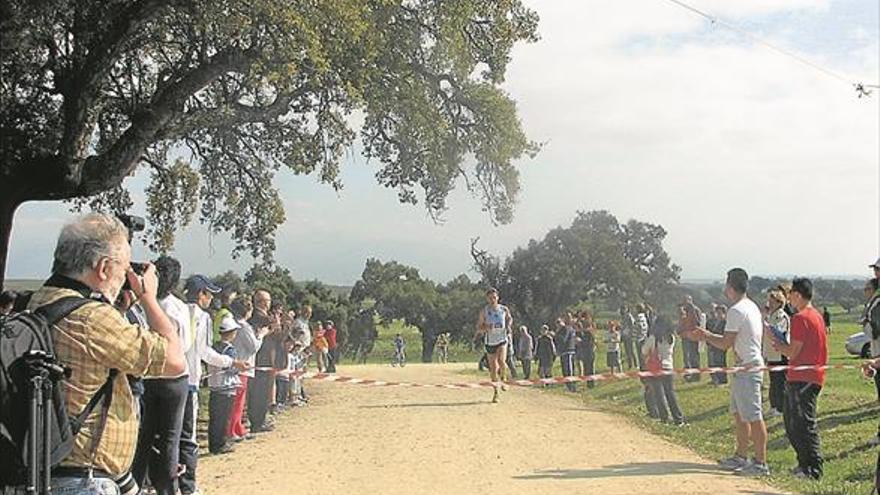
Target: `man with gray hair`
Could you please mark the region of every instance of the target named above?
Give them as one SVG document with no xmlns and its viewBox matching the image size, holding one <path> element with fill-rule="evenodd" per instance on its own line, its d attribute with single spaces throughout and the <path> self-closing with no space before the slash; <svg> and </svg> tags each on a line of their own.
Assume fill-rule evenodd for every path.
<svg viewBox="0 0 880 495">
<path fill-rule="evenodd" d="M 176 330 L 157 302 L 157 279 L 155 267 L 150 263 L 141 277 L 136 275 L 130 266 L 131 254 L 126 227 L 116 217 L 94 213 L 80 217 L 63 227 L 55 249 L 52 275 L 32 297 L 28 307 L 32 310 L 64 297 L 77 296 L 93 300 L 74 311 L 53 326 L 54 349 L 58 360 L 72 370 L 66 389 L 66 402 L 69 415 L 76 416 L 108 379 L 112 379 L 112 393 L 104 399 L 110 403 L 105 415 L 98 408 L 87 418 L 75 439 L 72 452 L 53 472 L 53 489 L 73 494 L 118 494 L 121 490 L 115 481 L 127 476 L 135 451 L 138 428 L 136 408 L 126 376 L 175 377 L 187 369 Z M 128 323 L 113 305 L 127 279 L 145 313 L 150 330 Z"/>
</svg>

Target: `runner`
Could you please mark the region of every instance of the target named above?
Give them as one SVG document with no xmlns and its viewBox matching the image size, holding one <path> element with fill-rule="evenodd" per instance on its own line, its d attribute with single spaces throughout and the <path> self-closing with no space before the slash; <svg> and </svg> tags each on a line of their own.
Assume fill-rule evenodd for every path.
<svg viewBox="0 0 880 495">
<path fill-rule="evenodd" d="M 499 292 L 491 287 L 486 293 L 487 304 L 479 314 L 478 325 L 478 335 L 482 335 L 488 358 L 490 375 L 494 390 L 492 402 L 497 403 L 499 399 L 499 388 L 506 391 L 507 387 L 503 382 L 506 363 L 508 329 L 512 328 L 512 318 L 509 309 L 499 303 Z"/>
</svg>

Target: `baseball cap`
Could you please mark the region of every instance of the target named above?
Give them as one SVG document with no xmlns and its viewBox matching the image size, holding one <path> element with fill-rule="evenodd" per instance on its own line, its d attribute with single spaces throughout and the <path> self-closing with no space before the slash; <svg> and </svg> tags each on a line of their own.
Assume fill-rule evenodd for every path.
<svg viewBox="0 0 880 495">
<path fill-rule="evenodd" d="M 880 268 L 880 258 L 878 258 L 873 264 L 869 265 L 869 268 Z"/>
<path fill-rule="evenodd" d="M 220 323 L 219 330 L 220 333 L 225 333 L 230 331 L 237 330 L 241 328 L 239 324 L 231 315 L 228 314 L 222 318 Z"/>
<path fill-rule="evenodd" d="M 222 288 L 214 283 L 209 279 L 202 275 L 194 275 L 187 280 L 185 286 L 185 292 L 191 293 L 204 290 L 214 294 L 221 292 Z"/>
</svg>

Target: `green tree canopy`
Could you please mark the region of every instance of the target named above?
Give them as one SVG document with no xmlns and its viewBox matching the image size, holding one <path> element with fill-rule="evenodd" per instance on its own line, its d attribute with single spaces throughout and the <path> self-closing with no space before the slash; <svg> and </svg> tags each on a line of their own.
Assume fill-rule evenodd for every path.
<svg viewBox="0 0 880 495">
<path fill-rule="evenodd" d="M 518 0 L 325 0 L 307 3 L 281 0 L 114 0 L 85 2 L 68 0 L 0 0 L 0 135 L 0 276 L 4 273 L 9 231 L 16 207 L 25 201 L 87 198 L 92 208 L 122 210 L 132 203 L 121 183 L 142 165 L 150 170 L 147 205 L 152 249 L 165 252 L 174 242 L 174 233 L 196 215 L 213 230 L 229 232 L 236 242 L 235 254 L 245 251 L 258 258 L 271 259 L 276 228 L 284 219 L 283 206 L 272 179 L 279 170 L 316 175 L 319 181 L 341 189 L 338 172 L 343 152 L 359 137 L 366 157 L 378 163 L 377 182 L 396 191 L 404 203 L 422 202 L 433 217 L 443 213 L 448 195 L 461 178 L 495 221 L 509 222 L 520 183 L 514 161 L 537 150 L 523 133 L 512 99 L 500 89 L 514 43 L 537 40 L 537 15 Z"/>
<path fill-rule="evenodd" d="M 550 322 L 564 310 L 582 301 L 594 298 L 617 303 L 644 300 L 658 301 L 668 296 L 670 288 L 678 282 L 680 268 L 672 263 L 662 244 L 667 232 L 660 226 L 633 220 L 623 224 L 607 211 L 578 212 L 570 227 L 558 227 L 552 230 L 541 240 L 530 240 L 527 246 L 519 248 L 503 260 L 477 248 L 477 239 L 472 244 L 472 253 L 476 267 L 483 276 L 483 281 L 498 288 L 503 298 L 525 323 L 534 326 Z"/>
</svg>

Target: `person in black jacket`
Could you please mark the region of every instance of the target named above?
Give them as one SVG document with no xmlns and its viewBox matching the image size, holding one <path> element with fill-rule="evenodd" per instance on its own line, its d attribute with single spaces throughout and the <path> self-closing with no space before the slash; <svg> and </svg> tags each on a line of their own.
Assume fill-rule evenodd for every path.
<svg viewBox="0 0 880 495">
<path fill-rule="evenodd" d="M 537 339 L 535 347 L 535 356 L 538 360 L 539 364 L 539 374 L 540 378 L 551 378 L 553 364 L 557 355 L 557 350 L 553 338 L 553 334 L 547 325 L 543 325 L 541 334 Z"/>
</svg>

